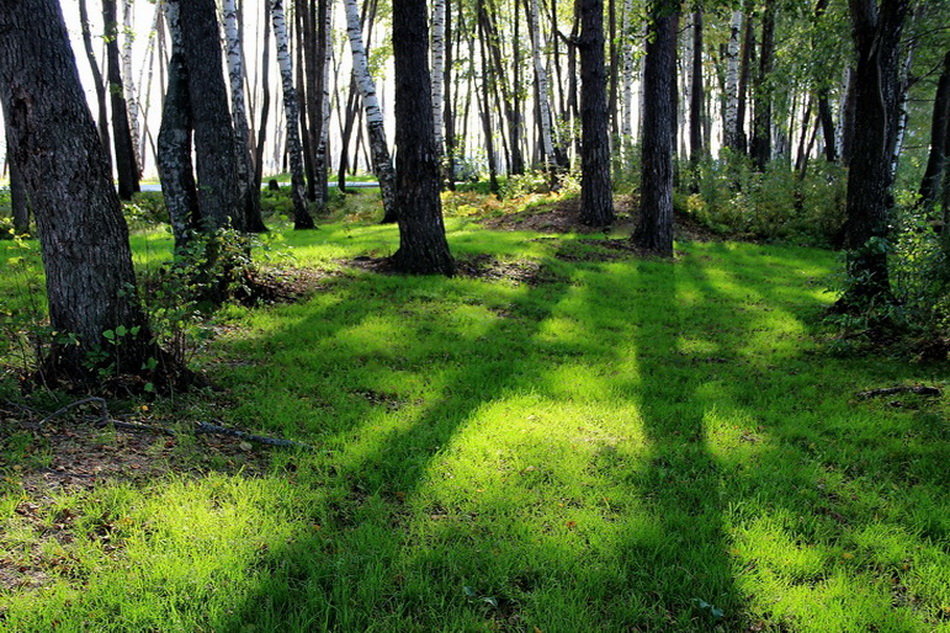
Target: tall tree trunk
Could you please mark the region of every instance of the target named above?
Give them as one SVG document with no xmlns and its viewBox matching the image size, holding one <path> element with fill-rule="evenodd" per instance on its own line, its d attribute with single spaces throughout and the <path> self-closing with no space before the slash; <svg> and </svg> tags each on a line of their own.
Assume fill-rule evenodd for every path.
<svg viewBox="0 0 950 633">
<path fill-rule="evenodd" d="M 842 310 L 863 310 L 878 302 L 892 300 L 889 282 L 886 250 L 874 241 L 886 239 L 893 174 L 890 163 L 890 142 L 895 116 L 899 64 L 898 55 L 901 33 L 909 7 L 909 0 L 882 0 L 879 8 L 876 0 L 850 0 L 852 24 L 857 63 L 854 79 L 855 91 L 855 120 L 860 121 L 861 133 L 854 136 L 847 192 L 847 215 L 845 239 L 849 285 L 837 305 Z"/>
<path fill-rule="evenodd" d="M 315 177 L 314 150 L 308 122 L 308 118 L 311 114 L 308 99 L 311 88 L 307 79 L 305 56 L 311 37 L 306 31 L 304 26 L 310 22 L 305 18 L 308 11 L 307 0 L 295 0 L 295 7 L 292 13 L 294 33 L 289 48 L 296 57 L 294 68 L 296 75 L 295 91 L 298 105 L 299 135 L 304 163 L 306 200 L 310 203 L 315 202 Z"/>
<path fill-rule="evenodd" d="M 576 8 L 581 24 L 581 32 L 577 44 L 580 53 L 582 90 L 581 103 L 582 137 L 581 176 L 581 222 L 590 226 L 607 226 L 615 220 L 612 198 L 609 123 L 607 96 L 607 79 L 604 56 L 603 0 L 577 0 Z"/>
<path fill-rule="evenodd" d="M 25 0 L 0 4 L 0 99 L 12 133 L 11 153 L 19 166 L 36 216 L 44 264 L 51 328 L 75 338 L 75 344 L 60 336 L 52 344 L 51 356 L 44 363 L 51 373 L 90 385 L 100 384 L 99 369 L 111 366 L 116 373 L 142 373 L 143 362 L 158 355 L 136 294 L 128 232 L 101 143 L 82 88 L 59 3 L 52 0 Z M 126 332 L 114 346 L 105 336 L 122 325 Z M 107 357 L 99 362 L 91 356 L 94 351 L 104 351 Z"/>
<path fill-rule="evenodd" d="M 140 123 L 140 106 L 134 76 L 132 64 L 132 47 L 135 35 L 134 24 L 134 0 L 123 0 L 122 41 L 122 46 L 120 50 L 122 81 L 125 92 L 131 139 L 136 168 L 137 179 L 141 178 L 144 163 L 140 159 L 141 154 L 140 141 L 141 128 Z"/>
<path fill-rule="evenodd" d="M 332 7 L 331 0 L 317 0 L 317 37 L 315 58 L 320 64 L 319 76 L 314 87 L 319 96 L 315 104 L 315 109 L 319 108 L 320 116 L 317 121 L 316 138 L 315 176 L 316 180 L 315 186 L 316 204 L 321 211 L 325 211 L 328 200 L 328 182 L 330 163 L 329 129 L 330 125 L 330 67 L 332 59 Z"/>
<path fill-rule="evenodd" d="M 444 94 L 443 121 L 445 154 L 443 161 L 446 183 L 450 190 L 455 190 L 455 165 L 456 153 L 455 114 L 456 110 L 453 101 L 453 86 L 452 69 L 454 61 L 454 55 L 451 0 L 443 0 L 445 4 L 445 22 L 444 31 L 445 51 L 443 77 L 442 81 Z"/>
<path fill-rule="evenodd" d="M 837 162 L 838 157 L 837 150 L 836 131 L 830 101 L 828 83 L 829 77 L 818 77 L 819 85 L 817 92 L 818 120 L 821 127 L 824 141 L 824 152 L 827 161 L 831 163 Z M 817 33 L 821 33 L 821 23 L 827 12 L 829 0 L 817 0 L 814 14 Z M 813 45 L 817 46 L 821 44 L 816 36 Z"/>
<path fill-rule="evenodd" d="M 283 4 L 283 0 L 269 0 L 270 4 L 272 24 L 275 37 L 278 63 L 280 69 L 286 127 L 287 148 L 290 160 L 292 184 L 292 197 L 294 209 L 294 226 L 296 230 L 313 229 L 315 225 L 307 205 L 306 183 L 300 136 L 300 113 L 296 90 L 294 86 L 293 66 L 289 48 L 287 27 Z"/>
<path fill-rule="evenodd" d="M 439 161 L 435 146 L 434 124 L 432 113 L 430 75 L 428 67 L 426 0 L 393 0 L 393 47 L 395 67 L 395 104 L 397 159 L 397 198 L 400 239 L 400 247 L 393 256 L 393 263 L 400 271 L 419 274 L 454 274 L 454 262 L 449 251 L 441 212 Z"/>
<path fill-rule="evenodd" d="M 491 64 L 489 58 L 488 47 L 486 43 L 487 35 L 484 31 L 484 21 L 479 19 L 478 24 L 481 65 L 481 75 L 480 79 L 481 91 L 480 109 L 489 173 L 490 192 L 496 195 L 500 190 L 497 175 L 498 171 L 496 161 L 494 138 L 494 129 L 491 115 L 490 68 Z M 479 15 L 482 11 L 482 0 L 479 0 Z"/>
<path fill-rule="evenodd" d="M 118 27 L 116 9 L 116 0 L 103 0 L 103 17 L 105 28 L 108 83 L 112 112 L 113 136 L 115 144 L 115 155 L 118 178 L 118 192 L 121 199 L 130 200 L 135 192 L 139 191 L 138 169 L 132 139 L 121 74 L 118 40 Z"/>
<path fill-rule="evenodd" d="M 431 39 L 432 40 L 431 51 L 432 62 L 431 66 L 432 76 L 431 80 L 434 129 L 436 149 L 440 156 L 443 155 L 443 109 L 445 69 L 446 0 L 433 0 Z"/>
<path fill-rule="evenodd" d="M 203 230 L 212 231 L 227 227 L 243 231 L 246 212 L 241 203 L 238 176 L 238 164 L 234 131 L 232 127 L 222 63 L 222 53 L 215 0 L 169 0 L 178 3 L 192 117 L 198 188 L 198 203 Z"/>
<path fill-rule="evenodd" d="M 744 7 L 745 24 L 742 45 L 738 87 L 736 123 L 738 150 L 745 155 L 749 150 L 749 139 L 746 131 L 747 109 L 749 86 L 755 55 L 755 33 L 754 4 L 753 0 L 746 0 Z"/>
<path fill-rule="evenodd" d="M 705 147 L 703 135 L 703 112 L 705 100 L 703 78 L 703 12 L 697 9 L 693 14 L 693 39 L 691 69 L 690 139 L 690 159 L 694 166 L 698 164 L 705 154 Z"/>
<path fill-rule="evenodd" d="M 632 239 L 642 249 L 669 258 L 673 253 L 673 209 L 672 198 L 673 176 L 674 129 L 676 122 L 676 54 L 678 23 L 678 2 L 674 0 L 652 0 L 650 4 L 650 20 L 644 65 L 645 110 L 643 114 L 640 217 Z"/>
<path fill-rule="evenodd" d="M 92 75 L 97 99 L 98 113 L 98 128 L 105 155 L 111 169 L 112 162 L 108 110 L 106 95 L 106 86 L 94 52 L 87 8 L 87 0 L 79 0 L 79 11 L 82 37 L 85 51 Z"/>
<path fill-rule="evenodd" d="M 550 88 L 547 72 L 542 57 L 542 44 L 540 30 L 539 5 L 537 0 L 526 0 L 528 7 L 527 13 L 528 19 L 528 26 L 531 43 L 535 80 L 537 84 L 537 92 L 538 108 L 540 112 L 540 137 L 543 160 L 548 170 L 553 170 L 557 162 L 552 134 L 553 119 L 549 95 Z"/>
<path fill-rule="evenodd" d="M 740 136 L 738 116 L 739 94 L 739 65 L 740 43 L 743 20 L 743 11 L 736 10 L 732 12 L 730 27 L 730 35 L 726 50 L 725 102 L 723 128 L 723 142 L 724 146 L 735 152 L 740 151 Z"/>
<path fill-rule="evenodd" d="M 165 2 L 165 7 L 172 45 L 172 54 L 169 62 L 168 81 L 158 139 L 157 165 L 162 186 L 162 192 L 175 240 L 176 251 L 183 252 L 192 232 L 199 230 L 200 226 L 197 191 L 192 158 L 192 134 L 193 126 L 182 32 L 180 23 L 179 4 L 175 2 Z"/>
<path fill-rule="evenodd" d="M 754 88 L 754 107 L 753 134 L 750 151 L 754 163 L 757 169 L 762 171 L 771 159 L 772 155 L 772 87 L 769 83 L 773 67 L 774 47 L 775 12 L 775 0 L 766 0 L 762 22 L 762 39 L 760 48 L 759 67 Z"/>
<path fill-rule="evenodd" d="M 260 202 L 260 192 L 255 183 L 253 161 L 249 140 L 250 136 L 245 104 L 244 81 L 244 64 L 242 43 L 240 38 L 239 17 L 235 0 L 223 0 L 223 14 L 226 48 L 226 56 L 229 74 L 231 98 L 231 114 L 234 132 L 237 170 L 239 208 L 244 210 L 243 225 L 247 231 L 258 233 L 266 231 L 261 215 Z"/>
<path fill-rule="evenodd" d="M 382 195 L 384 210 L 383 223 L 397 222 L 397 206 L 395 202 L 395 176 L 384 127 L 384 118 L 378 103 L 374 81 L 369 72 L 367 58 L 364 45 L 359 9 L 356 0 L 344 0 L 346 12 L 348 33 L 351 47 L 354 75 L 362 97 L 374 166 Z M 423 48 L 428 49 L 424 42 Z"/>
<path fill-rule="evenodd" d="M 622 91 L 620 123 L 621 147 L 619 148 L 622 162 L 626 165 L 632 157 L 633 129 L 632 125 L 633 107 L 633 85 L 634 67 L 633 44 L 631 34 L 631 26 L 633 15 L 633 0 L 624 0 L 620 36 L 621 74 Z"/>
<path fill-rule="evenodd" d="M 950 126 L 950 52 L 946 52 L 944 59 L 944 66 L 939 80 L 935 98 L 931 124 L 930 149 L 928 161 L 920 187 L 920 202 L 923 208 L 927 209 L 932 208 L 938 199 L 947 160 L 945 144 Z M 944 226 L 944 231 L 950 231 L 950 226 Z"/>
<path fill-rule="evenodd" d="M 261 61 L 261 77 L 262 93 L 260 122 L 256 141 L 254 165 L 255 172 L 254 179 L 254 190 L 259 193 L 262 187 L 263 175 L 264 153 L 267 136 L 268 118 L 270 111 L 271 96 L 270 87 L 270 47 L 271 7 L 270 2 L 264 2 L 263 49 Z"/>
<path fill-rule="evenodd" d="M 7 151 L 7 162 L 9 170 L 9 186 L 11 211 L 14 235 L 27 235 L 30 231 L 30 212 L 28 195 L 20 167 L 12 151 L 15 133 L 8 122 L 4 125 Z M 10 236 L 1 234 L 0 239 L 5 239 Z"/>
</svg>

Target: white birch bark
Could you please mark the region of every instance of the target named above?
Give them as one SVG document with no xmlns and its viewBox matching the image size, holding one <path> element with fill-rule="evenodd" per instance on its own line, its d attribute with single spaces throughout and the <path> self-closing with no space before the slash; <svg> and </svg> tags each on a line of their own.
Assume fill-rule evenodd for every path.
<svg viewBox="0 0 950 633">
<path fill-rule="evenodd" d="M 225 47 L 231 97 L 231 112 L 235 138 L 235 151 L 237 155 L 239 198 L 242 203 L 242 209 L 246 209 L 250 201 L 248 197 L 254 194 L 252 190 L 253 176 L 252 161 L 249 142 L 249 128 L 245 101 L 244 82 L 244 62 L 237 7 L 235 0 L 223 0 L 222 5 L 223 22 L 225 33 Z"/>
<path fill-rule="evenodd" d="M 374 165 L 382 196 L 386 221 L 395 221 L 395 177 L 393 165 L 387 143 L 384 125 L 384 119 L 379 104 L 374 81 L 369 72 L 361 25 L 359 8 L 356 0 L 344 0 L 347 22 L 347 27 L 352 55 L 353 70 L 362 99 L 365 112 L 367 129 Z"/>
<path fill-rule="evenodd" d="M 724 128 L 723 133 L 725 146 L 734 149 L 738 147 L 739 143 L 738 116 L 738 83 L 740 42 L 743 19 L 743 12 L 737 10 L 732 13 L 729 38 L 726 52 L 727 64 L 725 82 L 725 99 Z"/>
<path fill-rule="evenodd" d="M 120 53 L 124 88 L 134 155 L 139 176 L 141 176 L 143 165 L 141 159 L 141 141 L 140 112 L 132 62 L 132 49 L 134 38 L 134 0 L 123 0 L 123 14 L 122 45 Z"/>
<path fill-rule="evenodd" d="M 310 217 L 306 202 L 306 187 L 303 158 L 300 135 L 299 108 L 296 89 L 294 85 L 292 60 L 289 48 L 289 37 L 283 4 L 282 0 L 271 0 L 272 21 L 276 44 L 276 51 L 282 86 L 284 113 L 286 120 L 285 130 L 292 180 L 292 196 L 296 218 Z"/>
<path fill-rule="evenodd" d="M 840 157 L 843 153 L 844 144 L 845 126 L 847 122 L 846 109 L 847 109 L 848 97 L 851 88 L 852 74 L 852 70 L 850 66 L 844 69 L 842 79 L 838 109 L 837 123 L 835 129 L 835 135 L 836 155 Z"/>
<path fill-rule="evenodd" d="M 332 65 L 333 55 L 332 27 L 333 23 L 333 3 L 328 1 L 326 22 L 327 44 L 323 70 L 324 74 L 323 83 L 323 121 L 321 138 L 319 139 L 318 160 L 323 160 L 326 164 L 325 172 L 329 173 L 331 166 L 331 159 L 328 149 L 331 114 L 330 71 Z"/>
<path fill-rule="evenodd" d="M 630 39 L 630 29 L 633 7 L 633 0 L 624 0 L 621 28 L 621 61 L 622 83 L 621 118 L 620 128 L 623 159 L 629 158 L 632 150 L 633 135 L 632 122 L 634 60 L 633 59 L 633 45 Z"/>
<path fill-rule="evenodd" d="M 438 155 L 442 156 L 444 152 L 443 118 L 444 102 L 445 35 L 445 20 L 446 4 L 445 0 L 434 0 L 431 21 L 431 87 L 436 149 Z"/>
<path fill-rule="evenodd" d="M 535 75 L 538 86 L 538 93 L 540 116 L 541 147 L 545 164 L 549 169 L 553 169 L 555 165 L 555 157 L 552 132 L 553 122 L 549 94 L 549 83 L 547 70 L 542 59 L 542 43 L 540 33 L 539 5 L 537 0 L 529 0 L 528 25 L 531 44 Z"/>
</svg>

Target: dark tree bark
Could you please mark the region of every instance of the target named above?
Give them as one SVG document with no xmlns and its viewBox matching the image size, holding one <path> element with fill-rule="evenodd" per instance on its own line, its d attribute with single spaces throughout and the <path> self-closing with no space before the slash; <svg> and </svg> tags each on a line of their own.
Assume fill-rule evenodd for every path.
<svg viewBox="0 0 950 633">
<path fill-rule="evenodd" d="M 79 8 L 82 37 L 85 51 L 92 75 L 97 99 L 98 113 L 98 127 L 101 140 L 111 171 L 111 158 L 108 110 L 106 95 L 106 85 L 104 81 L 94 52 L 88 16 L 87 4 L 86 0 L 79 0 Z"/>
<path fill-rule="evenodd" d="M 612 198 L 609 125 L 610 121 L 607 99 L 608 80 L 605 68 L 604 47 L 603 0 L 576 0 L 576 9 L 581 25 L 580 35 L 577 41 L 580 56 L 582 89 L 581 100 L 582 142 L 581 149 L 581 222 L 590 226 L 607 226 L 615 220 Z"/>
<path fill-rule="evenodd" d="M 950 121 L 950 51 L 944 56 L 944 67 L 939 81 L 935 99 L 931 126 L 930 149 L 928 161 L 920 188 L 920 203 L 925 208 L 931 208 L 936 202 L 938 198 L 946 165 L 945 145 Z M 946 225 L 944 231 L 950 230 Z"/>
<path fill-rule="evenodd" d="M 30 233 L 30 213 L 29 198 L 21 172 L 19 165 L 13 159 L 8 159 L 9 167 L 11 206 L 13 229 L 16 235 L 26 235 Z M 11 146 L 8 140 L 8 148 Z"/>
<path fill-rule="evenodd" d="M 263 174 L 264 151 L 267 137 L 267 125 L 271 101 L 270 78 L 271 6 L 269 2 L 264 2 L 263 49 L 261 63 L 261 82 L 263 91 L 261 105 L 260 125 L 258 129 L 257 140 L 254 157 L 255 179 L 255 191 L 259 192 L 262 186 Z M 249 219 L 248 230 L 254 231 L 254 222 Z M 263 219 L 260 224 L 263 226 Z"/>
<path fill-rule="evenodd" d="M 309 23 L 307 0 L 296 0 L 294 4 L 295 9 L 293 13 L 295 34 L 293 43 L 295 51 L 296 95 L 298 104 L 299 116 L 300 140 L 302 145 L 306 187 L 306 197 L 309 202 L 315 202 L 315 172 L 314 149 L 308 119 L 313 116 L 311 98 L 311 92 L 313 88 L 308 78 L 307 63 L 307 51 L 313 38 L 312 34 L 306 30 Z"/>
<path fill-rule="evenodd" d="M 821 127 L 824 141 L 824 152 L 827 161 L 833 163 L 838 161 L 837 153 L 834 122 L 827 83 L 828 77 L 816 77 L 820 83 L 817 93 L 817 99 L 819 123 Z M 827 12 L 829 0 L 817 0 L 814 14 L 817 27 Z M 815 41 L 816 46 L 822 43 Z"/>
<path fill-rule="evenodd" d="M 112 113 L 113 134 L 115 145 L 115 159 L 118 178 L 118 192 L 121 199 L 130 200 L 133 194 L 139 191 L 139 171 L 132 138 L 120 67 L 120 60 L 118 42 L 118 26 L 116 12 L 116 0 L 103 0 L 103 17 L 105 28 L 108 84 Z"/>
<path fill-rule="evenodd" d="M 158 137 L 157 165 L 162 186 L 162 192 L 175 240 L 176 251 L 182 252 L 193 232 L 200 230 L 200 219 L 197 190 L 192 159 L 192 128 L 191 106 L 188 88 L 188 74 L 185 65 L 178 3 L 169 3 L 166 7 L 172 42 L 172 54 L 168 66 L 168 84 L 163 107 L 161 126 Z"/>
<path fill-rule="evenodd" d="M 855 120 L 860 121 L 861 133 L 854 136 L 847 194 L 847 217 L 845 231 L 849 285 L 837 305 L 841 311 L 863 310 L 875 302 L 892 300 L 889 282 L 886 250 L 873 241 L 886 239 L 890 201 L 890 192 L 894 176 L 891 167 L 891 128 L 896 118 L 892 114 L 898 106 L 896 99 L 900 63 L 898 57 L 901 33 L 909 8 L 908 0 L 850 0 L 854 42 L 857 55 L 856 73 L 853 80 L 855 89 Z"/>
<path fill-rule="evenodd" d="M 691 61 L 690 130 L 690 160 L 696 166 L 705 153 L 705 148 L 703 136 L 703 108 L 705 100 L 704 91 L 702 58 L 703 54 L 703 12 L 697 9 L 693 14 L 693 56 Z"/>
<path fill-rule="evenodd" d="M 243 230 L 244 210 L 240 204 L 235 145 L 223 69 L 219 30 L 214 0 L 169 0 L 178 4 L 181 21 L 184 59 L 187 75 L 193 126 L 198 186 L 198 203 L 203 230 L 214 230 L 227 227 Z"/>
<path fill-rule="evenodd" d="M 650 23 L 644 63 L 644 85 L 645 97 L 643 116 L 640 217 L 632 239 L 640 248 L 664 257 L 671 257 L 673 253 L 673 206 L 672 202 L 673 176 L 674 129 L 676 124 L 676 51 L 679 14 L 677 0 L 653 0 L 650 5 Z"/>
<path fill-rule="evenodd" d="M 113 365 L 117 372 L 141 373 L 144 361 L 156 354 L 144 314 L 137 299 L 128 234 L 101 141 L 86 102 L 59 3 L 54 0 L 21 0 L 0 3 L 0 97 L 12 134 L 11 153 L 22 170 L 23 179 L 35 211 L 44 263 L 51 328 L 74 337 L 77 344 L 54 341 L 50 357 L 43 362 L 52 375 L 90 384 L 99 382 L 99 367 Z M 127 331 L 113 346 L 104 334 L 122 325 Z M 89 353 L 101 349 L 109 357 L 101 363 L 94 362 Z"/>
<path fill-rule="evenodd" d="M 481 90 L 480 111 L 488 162 L 490 190 L 493 194 L 497 194 L 500 189 L 497 177 L 497 162 L 495 154 L 494 131 L 491 113 L 491 99 L 490 62 L 486 42 L 487 36 L 484 30 L 484 23 L 482 19 L 478 19 L 479 40 L 481 57 Z M 479 0 L 479 16 L 483 11 L 483 0 Z"/>
<path fill-rule="evenodd" d="M 314 92 L 311 102 L 313 113 L 311 126 L 316 154 L 314 171 L 316 181 L 314 185 L 315 200 L 318 212 L 325 212 L 328 199 L 328 180 L 330 160 L 329 141 L 325 142 L 328 130 L 324 129 L 329 123 L 324 114 L 329 106 L 329 91 L 326 84 L 328 79 L 327 66 L 329 62 L 328 51 L 332 45 L 331 39 L 332 33 L 328 33 L 329 0 L 317 0 L 317 9 L 315 13 L 316 25 L 316 40 L 314 48 L 314 64 L 318 70 L 317 76 L 313 78 Z"/>
<path fill-rule="evenodd" d="M 754 5 L 751 0 L 747 0 L 744 6 L 745 22 L 740 63 L 737 112 L 737 138 L 739 151 L 744 154 L 748 153 L 749 142 L 746 127 L 749 82 L 751 75 L 751 70 L 755 55 L 755 24 Z"/>
<path fill-rule="evenodd" d="M 754 107 L 753 134 L 750 151 L 755 167 L 762 172 L 770 160 L 772 152 L 772 141 L 771 137 L 772 127 L 772 91 L 769 81 L 773 69 L 775 16 L 775 0 L 766 0 L 762 22 L 762 39 L 760 47 L 759 67 L 754 86 Z"/>
<path fill-rule="evenodd" d="M 393 256 L 393 266 L 405 273 L 454 275 L 454 263 L 446 240 L 441 208 L 439 162 L 435 142 L 434 122 L 432 114 L 431 85 L 428 58 L 428 38 L 426 0 L 393 0 L 393 46 L 395 73 L 396 165 L 396 197 L 401 246 Z"/>
</svg>

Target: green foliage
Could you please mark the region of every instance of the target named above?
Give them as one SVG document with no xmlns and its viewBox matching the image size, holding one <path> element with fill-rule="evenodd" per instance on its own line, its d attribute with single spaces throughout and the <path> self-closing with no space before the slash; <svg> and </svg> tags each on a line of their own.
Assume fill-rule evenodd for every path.
<svg viewBox="0 0 950 633">
<path fill-rule="evenodd" d="M 139 230 L 153 228 L 162 224 L 167 224 L 169 220 L 162 192 L 140 192 L 133 195 L 133 200 L 122 202 L 123 213 L 130 228 Z"/>
<path fill-rule="evenodd" d="M 702 161 L 694 171 L 686 170 L 682 178 L 684 183 L 697 182 L 698 193 L 689 194 L 679 190 L 675 197 L 676 206 L 717 232 L 742 238 L 769 241 L 782 241 L 815 246 L 826 246 L 838 243 L 845 216 L 846 186 L 844 172 L 838 167 L 819 160 L 809 164 L 809 170 L 803 179 L 780 161 L 772 161 L 764 173 L 757 173 L 742 157 L 730 157 L 724 151 L 725 159 Z"/>
</svg>

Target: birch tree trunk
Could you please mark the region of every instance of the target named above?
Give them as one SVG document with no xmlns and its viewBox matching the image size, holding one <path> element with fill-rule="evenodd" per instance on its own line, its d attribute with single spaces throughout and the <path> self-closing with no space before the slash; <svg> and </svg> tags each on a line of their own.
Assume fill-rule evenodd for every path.
<svg viewBox="0 0 950 633">
<path fill-rule="evenodd" d="M 552 134 L 553 121 L 549 93 L 550 89 L 547 71 L 542 58 L 543 44 L 541 40 L 540 29 L 539 5 L 538 0 L 528 0 L 528 26 L 531 43 L 535 77 L 538 87 L 537 94 L 540 117 L 539 125 L 542 154 L 546 168 L 553 172 L 557 166 Z"/>
<path fill-rule="evenodd" d="M 432 63 L 431 72 L 433 117 L 434 123 L 434 135 L 437 152 L 441 157 L 444 153 L 443 118 L 445 57 L 445 38 L 446 0 L 433 0 L 431 39 L 432 40 L 431 53 Z"/>
<path fill-rule="evenodd" d="M 287 26 L 282 0 L 270 0 L 272 24 L 275 37 L 278 64 L 280 69 L 286 125 L 286 134 L 287 150 L 290 160 L 292 183 L 292 197 L 294 209 L 294 225 L 296 230 L 313 229 L 315 225 L 307 207 L 306 185 L 300 135 L 300 120 L 299 105 L 294 84 L 293 67 L 290 53 Z"/>
<path fill-rule="evenodd" d="M 373 160 L 382 195 L 384 210 L 383 223 L 389 223 L 397 221 L 395 202 L 395 174 L 386 138 L 383 116 L 379 106 L 374 82 L 368 68 L 368 62 L 363 41 L 359 10 L 356 0 L 344 0 L 355 78 L 362 97 Z"/>
<path fill-rule="evenodd" d="M 734 151 L 740 151 L 740 138 L 738 126 L 738 105 L 740 40 L 742 31 L 743 15 L 742 11 L 737 10 L 732 12 L 730 27 L 730 34 L 726 51 L 727 63 L 725 83 L 725 101 L 723 138 L 724 146 Z"/>
<path fill-rule="evenodd" d="M 134 40 L 134 0 L 123 0 L 123 22 L 122 45 L 120 53 L 122 68 L 123 84 L 129 120 L 129 126 L 138 178 L 141 178 L 143 167 L 140 138 L 141 131 L 140 120 L 140 108 L 132 64 L 132 47 Z"/>
<path fill-rule="evenodd" d="M 113 137 L 115 145 L 115 159 L 118 177 L 118 192 L 121 199 L 130 200 L 133 194 L 139 190 L 138 168 L 131 135 L 127 106 L 125 101 L 118 43 L 118 30 L 116 0 L 103 0 L 103 19 L 105 31 L 108 81 L 108 88 L 112 112 Z"/>
<path fill-rule="evenodd" d="M 263 13 L 264 22 L 263 27 L 263 49 L 261 57 L 261 83 L 262 89 L 260 121 L 256 142 L 254 158 L 254 190 L 260 192 L 263 178 L 264 153 L 267 136 L 267 124 L 270 111 L 271 96 L 270 85 L 270 59 L 271 43 L 270 32 L 271 16 L 270 3 L 265 1 Z"/>
<path fill-rule="evenodd" d="M 235 0 L 223 0 L 222 9 L 225 34 L 226 56 L 230 86 L 232 124 L 234 128 L 235 146 L 239 199 L 239 208 L 244 209 L 244 230 L 257 233 L 267 231 L 261 218 L 260 203 L 260 192 L 255 189 L 253 162 L 249 141 L 250 136 L 245 103 L 244 81 L 244 60 L 239 25 L 239 16 Z"/>
<path fill-rule="evenodd" d="M 633 79 L 634 71 L 633 44 L 631 36 L 631 27 L 633 7 L 633 0 L 624 0 L 623 11 L 621 23 L 621 62 L 622 86 L 620 128 L 622 161 L 626 164 L 631 157 L 633 133 L 632 123 L 633 109 Z"/>
<path fill-rule="evenodd" d="M 163 106 L 162 119 L 158 137 L 158 150 L 156 160 L 162 187 L 162 192 L 175 240 L 176 251 L 182 252 L 191 235 L 199 226 L 199 217 L 196 185 L 192 157 L 192 118 L 180 22 L 178 2 L 165 2 L 166 19 L 171 37 L 172 53 L 168 66 L 168 84 Z"/>
<path fill-rule="evenodd" d="M 332 12 L 333 6 L 331 0 L 318 0 L 318 18 L 323 18 L 317 28 L 317 43 L 316 58 L 322 61 L 319 80 L 316 87 L 322 96 L 318 101 L 320 108 L 320 121 L 315 160 L 315 171 L 317 180 L 315 184 L 316 202 L 319 208 L 324 209 L 328 200 L 328 179 L 330 164 L 329 130 L 330 126 L 330 68 L 332 60 Z"/>
</svg>

